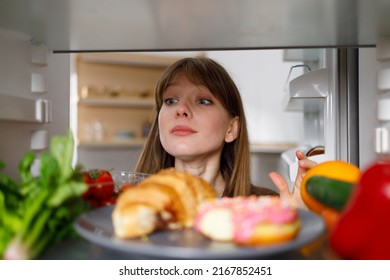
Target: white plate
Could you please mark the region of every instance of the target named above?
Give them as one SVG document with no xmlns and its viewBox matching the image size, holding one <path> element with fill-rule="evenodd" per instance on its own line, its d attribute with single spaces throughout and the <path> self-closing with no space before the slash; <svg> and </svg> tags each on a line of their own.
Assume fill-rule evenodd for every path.
<svg viewBox="0 0 390 280">
<path fill-rule="evenodd" d="M 156 258 L 179 259 L 232 259 L 265 258 L 280 253 L 286 252 L 297 249 L 321 236 L 324 233 L 325 227 L 323 220 L 317 215 L 311 212 L 299 210 L 299 214 L 302 222 L 302 226 L 298 235 L 294 240 L 274 245 L 267 245 L 252 247 L 245 247 L 237 246 L 231 243 L 226 243 L 211 241 L 205 238 L 194 230 L 190 229 L 179 231 L 160 231 L 149 235 L 147 239 L 119 239 L 114 236 L 111 216 L 114 206 L 109 206 L 102 208 L 96 209 L 81 215 L 75 222 L 75 229 L 81 236 L 89 241 L 110 249 L 126 253 L 133 256 L 142 256 Z"/>
</svg>

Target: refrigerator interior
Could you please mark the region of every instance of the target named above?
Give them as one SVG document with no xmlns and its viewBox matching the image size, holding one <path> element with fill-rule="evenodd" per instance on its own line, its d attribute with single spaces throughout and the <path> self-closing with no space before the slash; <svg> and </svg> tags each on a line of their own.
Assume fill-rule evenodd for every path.
<svg viewBox="0 0 390 280">
<path fill-rule="evenodd" d="M 324 134 L 324 140 L 329 138 L 332 157 L 352 161 L 363 167 L 376 157 L 375 127 L 386 127 L 386 120 L 377 121 L 377 99 L 384 91 L 377 88 L 376 75 L 378 69 L 387 67 L 385 59 L 378 62 L 376 46 L 382 37 L 388 35 L 389 25 L 386 2 L 374 1 L 277 1 L 270 4 L 263 1 L 202 1 L 184 5 L 181 1 L 118 1 L 108 14 L 105 1 L 58 1 L 48 2 L 43 0 L 25 1 L 2 1 L 0 5 L 0 112 L 13 108 L 12 114 L 0 114 L 0 129 L 2 136 L 0 143 L 0 159 L 6 163 L 4 173 L 17 177 L 18 161 L 27 150 L 33 149 L 37 154 L 48 147 L 48 141 L 52 135 L 65 133 L 74 121 L 71 114 L 72 100 L 69 95 L 75 82 L 72 73 L 71 53 L 97 51 L 168 51 L 245 50 L 315 48 L 326 48 L 330 53 L 328 63 L 330 88 L 335 94 L 330 101 L 334 106 L 328 109 L 339 114 L 332 119 L 334 134 Z M 184 16 L 182 10 L 192 11 L 192 17 Z M 28 113 L 26 117 L 15 114 L 18 110 Z M 214 17 L 214 21 L 204 20 Z M 219 9 L 220 4 L 224 6 L 223 10 Z M 18 108 L 21 103 L 27 106 Z M 209 8 L 205 11 L 206 3 Z M 93 2 L 94 9 L 90 9 Z"/>
</svg>

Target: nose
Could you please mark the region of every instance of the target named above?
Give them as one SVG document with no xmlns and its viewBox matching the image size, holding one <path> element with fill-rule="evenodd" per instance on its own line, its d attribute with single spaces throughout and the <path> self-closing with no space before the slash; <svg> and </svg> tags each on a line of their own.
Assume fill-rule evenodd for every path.
<svg viewBox="0 0 390 280">
<path fill-rule="evenodd" d="M 187 103 L 185 102 L 181 102 L 177 108 L 176 113 L 178 117 L 186 117 L 186 118 L 191 116 L 191 110 Z"/>
</svg>

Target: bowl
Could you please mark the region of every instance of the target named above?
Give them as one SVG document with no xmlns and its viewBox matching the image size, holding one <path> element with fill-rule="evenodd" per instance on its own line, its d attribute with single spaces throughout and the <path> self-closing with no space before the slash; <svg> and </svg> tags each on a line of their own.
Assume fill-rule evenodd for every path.
<svg viewBox="0 0 390 280">
<path fill-rule="evenodd" d="M 150 176 L 150 174 L 142 173 L 138 172 L 119 170 L 121 171 L 115 170 L 110 171 L 115 184 L 115 191 L 118 192 L 120 191 L 122 186 L 127 185 L 135 185 L 137 184 L 146 178 Z"/>
<path fill-rule="evenodd" d="M 86 175 L 85 173 L 85 181 L 88 187 L 87 191 L 82 195 L 82 198 L 94 207 L 101 207 L 113 204 L 115 204 L 117 199 L 120 192 L 132 187 L 136 185 L 149 176 L 150 174 L 141 173 L 129 171 L 119 170 L 93 169 L 84 172 L 90 174 Z M 106 172 L 109 172 L 113 180 L 114 181 L 108 180 Z M 96 176 L 100 176 L 96 181 L 89 179 Z M 96 174 L 92 172 L 101 172 Z"/>
</svg>

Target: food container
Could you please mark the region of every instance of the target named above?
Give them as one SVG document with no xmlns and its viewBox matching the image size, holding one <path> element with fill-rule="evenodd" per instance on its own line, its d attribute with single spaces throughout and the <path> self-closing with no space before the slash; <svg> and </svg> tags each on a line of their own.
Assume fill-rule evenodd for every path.
<svg viewBox="0 0 390 280">
<path fill-rule="evenodd" d="M 83 199 L 88 202 L 94 207 L 100 207 L 115 204 L 118 197 L 123 190 L 133 187 L 144 179 L 149 176 L 149 174 L 133 172 L 131 171 L 123 171 L 100 169 L 93 169 L 84 172 L 84 180 L 88 187 L 87 191 L 82 195 Z"/>
<path fill-rule="evenodd" d="M 120 191 L 122 187 L 126 185 L 127 187 L 133 185 L 133 186 L 137 184 L 143 180 L 144 179 L 150 176 L 150 174 L 136 172 L 130 171 L 119 171 L 113 170 L 115 171 L 110 171 L 111 174 L 115 183 L 115 189 L 118 193 Z"/>
</svg>

